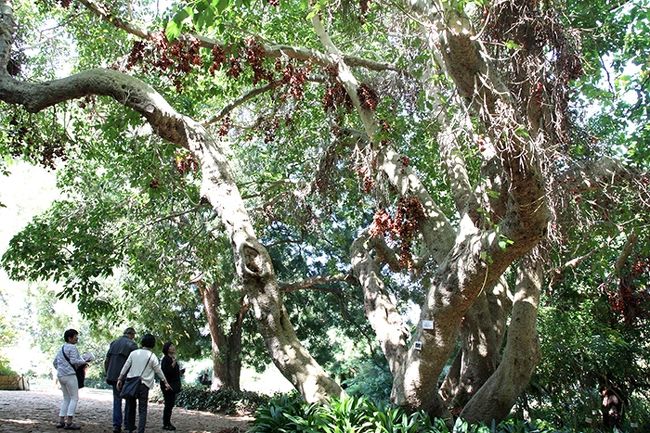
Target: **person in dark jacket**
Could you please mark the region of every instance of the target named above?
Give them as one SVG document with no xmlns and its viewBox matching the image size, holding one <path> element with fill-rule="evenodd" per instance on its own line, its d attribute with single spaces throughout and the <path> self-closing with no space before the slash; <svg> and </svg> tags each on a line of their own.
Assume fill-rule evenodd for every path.
<svg viewBox="0 0 650 433">
<path fill-rule="evenodd" d="M 106 382 L 112 386 L 113 392 L 113 413 L 112 411 L 113 432 L 118 433 L 122 432 L 122 422 L 126 420 L 126 410 L 123 417 L 122 402 L 120 392 L 117 388 L 117 382 L 122 368 L 131 352 L 137 349 L 137 344 L 133 341 L 136 333 L 133 327 L 127 327 L 122 336 L 111 343 L 105 358 L 104 367 L 106 375 Z"/>
<path fill-rule="evenodd" d="M 175 404 L 176 395 L 181 389 L 181 376 L 184 372 L 184 369 L 181 369 L 176 359 L 176 346 L 171 342 L 166 342 L 163 346 L 163 357 L 161 361 L 161 368 L 166 378 L 171 389 L 167 389 L 161 382 L 161 389 L 163 393 L 164 400 L 163 421 L 163 430 L 176 430 L 176 428 L 171 422 L 171 418 L 172 410 Z"/>
</svg>

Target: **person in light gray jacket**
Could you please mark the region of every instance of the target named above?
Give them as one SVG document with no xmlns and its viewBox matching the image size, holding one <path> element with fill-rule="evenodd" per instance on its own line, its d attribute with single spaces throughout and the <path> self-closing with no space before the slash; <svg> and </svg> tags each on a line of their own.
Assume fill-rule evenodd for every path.
<svg viewBox="0 0 650 433">
<path fill-rule="evenodd" d="M 133 327 L 129 327 L 124 330 L 123 335 L 111 343 L 104 361 L 104 368 L 106 375 L 106 382 L 113 387 L 113 409 L 112 413 L 113 433 L 119 433 L 122 431 L 123 413 L 122 409 L 123 405 L 119 390 L 117 388 L 117 382 L 121 370 L 131 352 L 138 348 L 134 340 L 136 333 Z"/>
<path fill-rule="evenodd" d="M 78 394 L 78 384 L 75 370 L 79 368 L 85 368 L 87 363 L 91 359 L 83 359 L 76 346 L 79 332 L 74 329 L 69 329 L 64 332 L 64 344 L 62 348 L 58 350 L 54 360 L 53 365 L 57 372 L 57 377 L 60 384 L 63 395 L 63 399 L 59 413 L 59 422 L 55 427 L 67 430 L 80 430 L 79 426 L 72 421 L 74 417 L 79 399 Z"/>
</svg>

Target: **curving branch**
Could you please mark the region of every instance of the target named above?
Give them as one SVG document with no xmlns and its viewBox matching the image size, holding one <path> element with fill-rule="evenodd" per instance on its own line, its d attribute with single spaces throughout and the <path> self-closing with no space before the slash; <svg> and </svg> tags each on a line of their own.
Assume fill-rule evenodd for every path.
<svg viewBox="0 0 650 433">
<path fill-rule="evenodd" d="M 305 48 L 279 44 L 262 44 L 264 55 L 270 58 L 286 57 L 302 61 L 306 61 L 324 66 L 336 66 L 328 57 L 317 51 Z M 93 0 L 80 0 L 81 3 L 89 9 L 95 15 L 118 28 L 142 39 L 151 40 L 154 34 L 133 24 L 122 18 L 117 17 L 113 14 L 103 5 Z M 360 67 L 375 71 L 393 71 L 398 72 L 402 71 L 396 66 L 367 59 L 349 55 L 345 57 L 346 63 L 351 66 Z M 232 51 L 232 47 L 225 43 L 212 38 L 194 34 L 185 34 L 180 37 L 194 38 L 199 41 L 201 47 L 211 49 L 215 47 L 220 47 L 225 53 L 230 54 Z"/>
<path fill-rule="evenodd" d="M 238 99 L 223 107 L 219 113 L 206 121 L 202 122 L 202 125 L 206 127 L 220 121 L 236 108 L 259 95 L 272 90 L 278 87 L 282 84 L 282 80 L 275 80 L 261 87 L 252 90 L 243 95 Z"/>
<path fill-rule="evenodd" d="M 106 7 L 104 5 L 93 0 L 80 0 L 78 1 L 97 16 L 119 29 L 123 30 L 142 39 L 150 39 L 152 35 L 149 31 L 140 28 L 127 21 L 116 16 Z"/>
<path fill-rule="evenodd" d="M 585 254 L 581 256 L 575 257 L 556 267 L 555 267 L 549 271 L 550 276 L 549 277 L 548 285 L 549 289 L 553 289 L 564 280 L 567 271 L 571 269 L 575 269 L 600 250 L 600 247 L 592 250 Z"/>
</svg>

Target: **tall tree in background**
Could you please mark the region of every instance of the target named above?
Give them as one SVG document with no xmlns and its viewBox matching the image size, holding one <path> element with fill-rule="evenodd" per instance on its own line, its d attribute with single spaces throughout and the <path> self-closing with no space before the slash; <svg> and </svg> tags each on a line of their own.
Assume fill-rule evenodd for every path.
<svg viewBox="0 0 650 433">
<path fill-rule="evenodd" d="M 396 404 L 446 417 L 450 408 L 472 422 L 504 418 L 528 383 L 539 356 L 535 318 L 546 265 L 572 218 L 582 219 L 582 208 L 573 202 L 614 182 L 626 191 L 612 205 L 626 199 L 647 210 L 648 192 L 642 167 L 625 167 L 613 146 L 599 146 L 572 121 L 571 84 L 585 73 L 579 37 L 563 17 L 563 6 L 534 1 L 470 2 L 442 1 L 392 3 L 387 5 L 338 3 L 252 5 L 245 1 L 191 1 L 166 20 L 166 34 L 138 26 L 139 13 L 121 2 L 110 5 L 88 0 L 66 1 L 52 11 L 64 17 L 82 55 L 78 73 L 54 81 L 26 80 L 37 68 L 20 73 L 21 58 L 13 48 L 18 28 L 11 2 L 2 0 L 0 30 L 0 100 L 35 114 L 66 106 L 65 115 L 75 120 L 75 135 L 67 141 L 68 130 L 59 131 L 62 142 L 46 141 L 14 115 L 15 153 L 31 152 L 50 162 L 55 155 L 87 155 L 97 152 L 87 116 L 104 110 L 103 100 L 72 109 L 67 100 L 103 95 L 132 110 L 111 119 L 110 126 L 91 120 L 96 129 L 118 127 L 129 135 L 144 117 L 154 134 L 175 146 L 149 140 L 149 152 L 161 155 L 159 163 L 145 168 L 148 180 L 136 179 L 132 184 L 154 190 L 161 186 L 157 171 L 179 151 L 179 161 L 195 161 L 201 171 L 181 170 L 197 187 L 197 201 L 210 203 L 229 242 L 235 270 L 273 362 L 309 402 L 344 393 L 301 343 L 289 318 L 277 273 L 262 236 L 283 226 L 329 238 L 344 230 L 356 239 L 350 243 L 350 267 L 363 292 L 365 313 L 393 375 L 392 399 Z M 406 300 L 419 303 L 420 317 L 412 333 L 402 314 Z M 130 147 L 139 141 L 106 140 L 119 154 L 143 150 Z M 452 358 L 451 368 L 438 389 L 441 372 Z M 121 37 L 88 40 L 91 35 L 111 35 L 118 31 Z M 135 39 L 127 57 L 124 34 Z M 643 216 L 633 224 L 644 227 Z"/>
</svg>

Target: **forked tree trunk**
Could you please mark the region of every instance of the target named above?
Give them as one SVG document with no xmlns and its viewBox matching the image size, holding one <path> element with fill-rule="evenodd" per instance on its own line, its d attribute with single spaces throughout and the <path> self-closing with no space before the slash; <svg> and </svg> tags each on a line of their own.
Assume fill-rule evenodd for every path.
<svg viewBox="0 0 650 433">
<path fill-rule="evenodd" d="M 537 260 L 528 257 L 519 264 L 516 286 L 516 291 L 507 338 L 502 360 L 495 372 L 467 404 L 461 414 L 464 419 L 473 422 L 479 421 L 488 422 L 505 418 L 513 406 L 517 398 L 529 383 L 530 378 L 539 359 L 539 344 L 536 325 L 537 311 L 543 276 L 543 268 Z"/>
<path fill-rule="evenodd" d="M 508 296 L 506 279 L 502 277 L 491 291 L 487 291 L 479 296 L 462 321 L 460 341 L 461 346 L 441 387 L 441 394 L 447 406 L 452 408 L 452 413 L 457 414 L 495 371 L 500 361 L 500 355 L 505 329 L 505 322 L 510 312 L 512 303 Z"/>
</svg>

